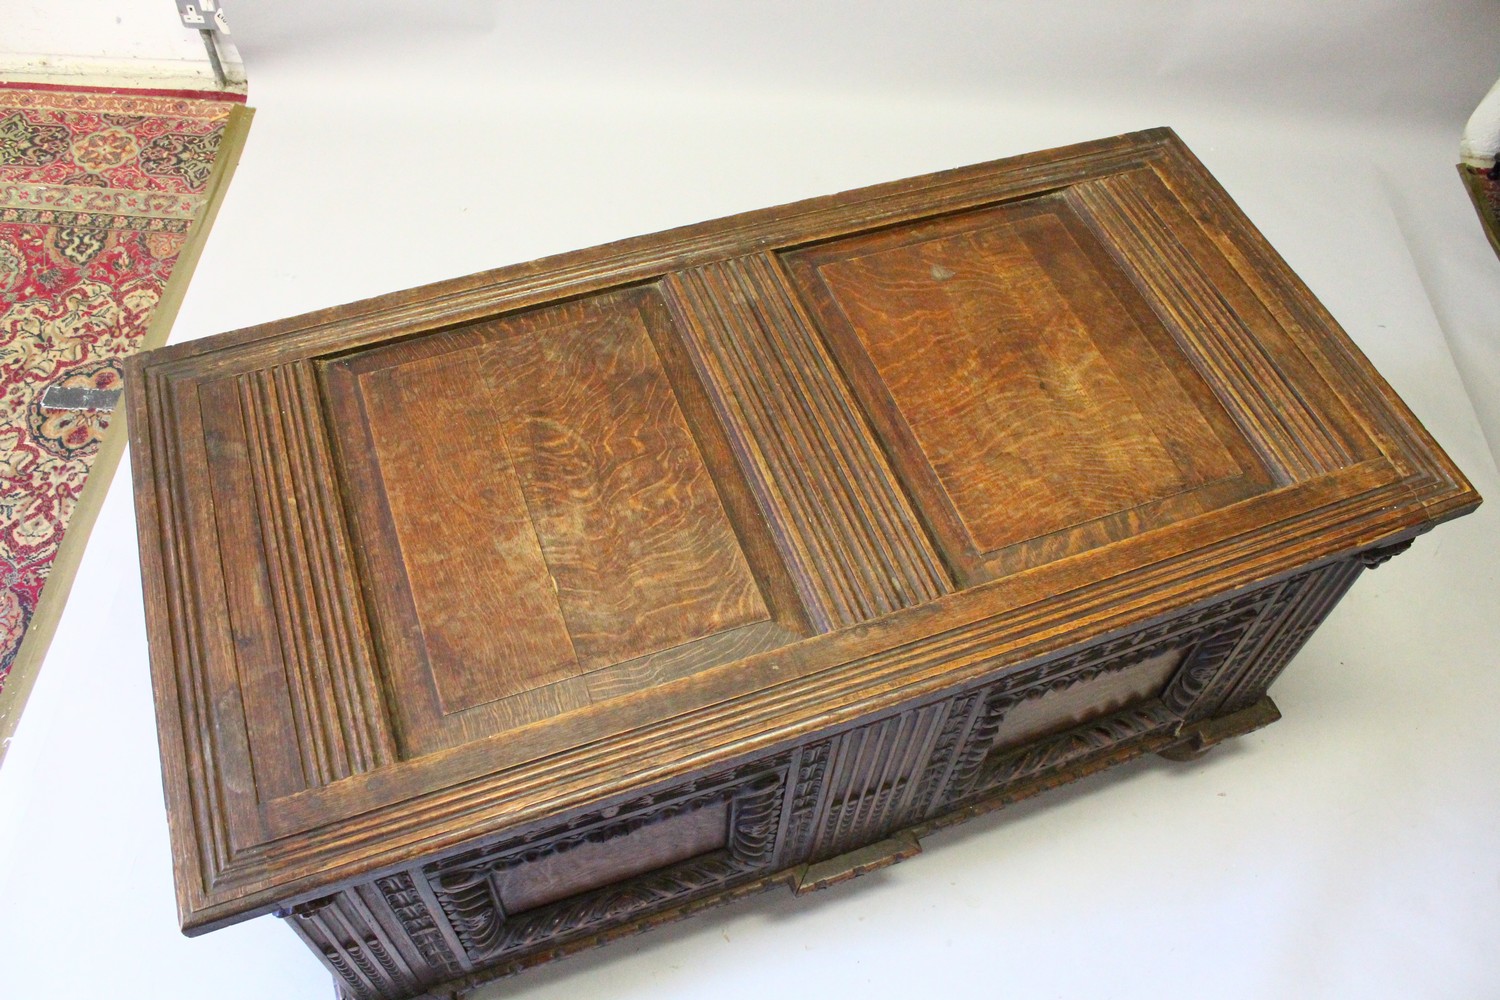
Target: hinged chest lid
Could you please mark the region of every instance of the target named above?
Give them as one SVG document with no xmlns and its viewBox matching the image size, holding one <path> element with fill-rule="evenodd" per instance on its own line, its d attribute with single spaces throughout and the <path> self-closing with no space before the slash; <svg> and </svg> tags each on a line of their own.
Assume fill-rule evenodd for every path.
<svg viewBox="0 0 1500 1000">
<path fill-rule="evenodd" d="M 1354 346 L 1172 133 L 1154 130 L 803 202 L 469 277 L 152 352 L 130 363 L 130 423 L 150 635 L 181 911 L 189 930 L 230 922 L 338 883 L 933 694 L 1246 585 L 1416 532 L 1475 507 L 1479 498 Z"/>
</svg>

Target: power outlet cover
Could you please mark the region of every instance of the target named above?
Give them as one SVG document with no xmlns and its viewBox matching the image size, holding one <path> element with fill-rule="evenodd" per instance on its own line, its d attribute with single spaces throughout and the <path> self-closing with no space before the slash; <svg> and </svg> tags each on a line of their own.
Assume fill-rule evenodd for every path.
<svg viewBox="0 0 1500 1000">
<path fill-rule="evenodd" d="M 181 22 L 185 27 L 200 31 L 211 31 L 225 36 L 231 33 L 222 3 L 217 0 L 177 0 L 176 4 Z"/>
</svg>

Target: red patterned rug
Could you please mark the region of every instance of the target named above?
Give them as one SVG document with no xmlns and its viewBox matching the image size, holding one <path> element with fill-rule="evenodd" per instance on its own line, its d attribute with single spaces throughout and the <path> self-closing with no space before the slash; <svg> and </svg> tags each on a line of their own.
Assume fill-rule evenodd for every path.
<svg viewBox="0 0 1500 1000">
<path fill-rule="evenodd" d="M 77 90 L 0 84 L 0 690 L 16 659 L 119 396 L 122 359 L 138 349 L 189 238 L 202 239 L 194 221 L 204 215 L 214 188 L 214 167 L 232 110 L 243 98 L 142 91 Z"/>
</svg>

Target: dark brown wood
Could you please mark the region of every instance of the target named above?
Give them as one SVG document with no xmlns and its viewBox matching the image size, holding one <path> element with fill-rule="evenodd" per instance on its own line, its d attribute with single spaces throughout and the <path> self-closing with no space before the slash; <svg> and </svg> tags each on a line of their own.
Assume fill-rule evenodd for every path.
<svg viewBox="0 0 1500 1000">
<path fill-rule="evenodd" d="M 773 884 L 815 889 L 913 854 L 923 833 L 1149 752 L 1184 758 L 1277 717 L 1265 691 L 1356 578 L 1438 523 L 1474 509 L 1480 498 L 1322 308 L 1169 130 L 1155 130 L 837 195 L 526 264 L 152 352 L 130 361 L 127 377 L 143 572 L 180 914 L 189 934 L 277 910 L 355 998 L 438 996 Z"/>
</svg>

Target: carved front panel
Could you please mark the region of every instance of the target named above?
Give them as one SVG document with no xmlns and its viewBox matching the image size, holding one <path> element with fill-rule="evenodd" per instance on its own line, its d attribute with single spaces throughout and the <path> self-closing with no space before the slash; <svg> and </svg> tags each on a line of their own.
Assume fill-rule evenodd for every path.
<svg viewBox="0 0 1500 1000">
<path fill-rule="evenodd" d="M 1020 790 L 1104 756 L 1161 747 L 1188 723 L 1255 697 L 1360 571 L 1352 559 L 1250 590 L 1188 613 L 1002 675 L 994 681 L 685 785 L 591 812 L 567 823 L 546 827 L 293 910 L 288 918 L 343 981 L 347 997 L 394 997 L 467 977 L 517 968 L 554 949 L 630 926 L 663 911 L 722 897 L 743 883 L 852 851 L 1001 791 Z"/>
<path fill-rule="evenodd" d="M 984 690 L 982 707 L 957 757 L 941 801 L 948 808 L 982 792 L 1015 785 L 1154 735 L 1173 734 L 1186 722 L 1203 716 L 1200 706 L 1206 694 L 1221 685 L 1237 654 L 1252 647 L 1257 636 L 1275 620 L 1269 613 L 1281 595 L 1302 587 L 1303 577 L 1263 587 L 1185 615 L 1011 673 Z"/>
<path fill-rule="evenodd" d="M 786 754 L 589 814 L 571 823 L 454 857 L 424 870 L 423 876 L 470 964 L 484 966 L 522 958 L 530 951 L 607 929 L 661 909 L 686 902 L 772 870 L 778 841 L 789 762 Z"/>
<path fill-rule="evenodd" d="M 1236 709 L 1262 695 L 1269 680 L 1347 587 L 1359 564 L 1348 561 L 1286 579 L 1031 666 L 1010 671 L 989 684 L 805 745 L 794 756 L 792 798 L 783 864 L 820 860 L 856 849 L 900 829 L 940 815 L 978 795 L 1014 786 L 1152 738 L 1171 739 L 1188 723 Z"/>
</svg>

